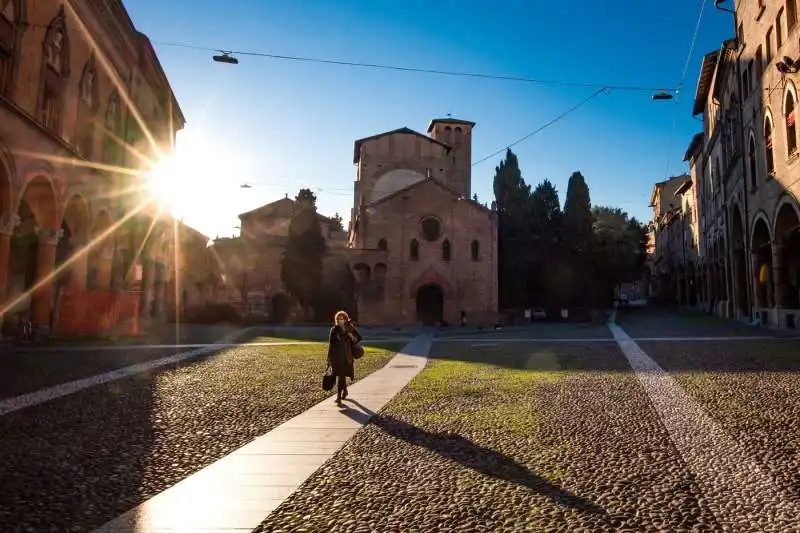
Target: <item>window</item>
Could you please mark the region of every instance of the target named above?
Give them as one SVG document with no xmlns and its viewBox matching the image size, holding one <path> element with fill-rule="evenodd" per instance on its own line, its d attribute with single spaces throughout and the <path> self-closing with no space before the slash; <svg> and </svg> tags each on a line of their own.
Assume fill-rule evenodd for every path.
<svg viewBox="0 0 800 533">
<path fill-rule="evenodd" d="M 44 51 L 38 109 L 38 117 L 43 126 L 53 132 L 60 135 L 62 93 L 69 76 L 69 61 L 68 46 L 63 5 L 58 14 L 49 25 L 45 34 L 44 43 Z"/>
<path fill-rule="evenodd" d="M 736 37 L 737 35 L 737 41 L 738 48 L 742 48 L 744 45 L 744 39 L 743 24 L 741 23 L 738 25 Z"/>
<path fill-rule="evenodd" d="M 439 239 L 441 235 L 441 223 L 436 217 L 425 217 L 421 224 L 421 233 L 424 239 L 430 242 L 433 242 Z"/>
<path fill-rule="evenodd" d="M 462 144 L 463 140 L 463 131 L 461 127 L 456 127 L 455 130 L 455 142 L 456 146 L 458 146 Z"/>
<path fill-rule="evenodd" d="M 752 134 L 749 139 L 748 154 L 748 166 L 750 177 L 750 182 L 751 190 L 756 190 L 757 186 L 757 163 L 756 154 L 755 141 Z"/>
<path fill-rule="evenodd" d="M 788 156 L 794 155 L 797 151 L 797 141 L 794 109 L 795 105 L 794 97 L 792 93 L 787 90 L 785 104 L 785 123 L 787 143 L 787 150 Z"/>
<path fill-rule="evenodd" d="M 76 137 L 76 143 L 79 152 L 87 159 L 92 157 L 92 150 L 94 142 L 94 118 L 98 108 L 97 89 L 97 72 L 94 58 L 92 55 L 85 65 L 79 85 L 78 104 L 78 115 Z"/>
<path fill-rule="evenodd" d="M 773 28 L 771 27 L 767 30 L 765 42 L 766 61 L 767 63 L 771 62 L 773 56 L 772 55 L 773 51 L 772 44 Z"/>
<path fill-rule="evenodd" d="M 12 0 L 0 0 L 0 94 L 7 94 L 11 84 L 11 78 L 13 74 L 13 60 L 16 54 L 17 20 L 15 8 L 15 2 Z"/>
<path fill-rule="evenodd" d="M 450 126 L 446 126 L 444 130 L 444 140 L 445 144 L 449 144 L 448 145 L 452 143 L 452 129 Z"/>
<path fill-rule="evenodd" d="M 387 250 L 387 243 L 386 239 L 381 238 L 378 242 L 378 246 L 377 244 L 378 250 L 384 251 Z"/>
<path fill-rule="evenodd" d="M 763 72 L 763 58 L 762 47 L 760 44 L 756 51 L 755 57 L 755 61 L 756 79 L 761 79 Z"/>
<path fill-rule="evenodd" d="M 417 261 L 419 258 L 419 244 L 417 240 L 413 238 L 410 244 L 410 259 L 413 261 Z"/>
<path fill-rule="evenodd" d="M 766 118 L 764 129 L 765 151 L 765 157 L 767 174 L 771 176 L 774 172 L 773 143 L 772 125 L 769 117 Z"/>
<path fill-rule="evenodd" d="M 472 261 L 479 261 L 480 257 L 480 248 L 479 241 L 475 240 L 474 239 L 471 243 L 471 257 Z"/>
<path fill-rule="evenodd" d="M 787 20 L 786 22 L 787 28 L 787 32 L 792 30 L 795 26 L 797 17 L 796 0 L 786 0 L 786 16 Z"/>
<path fill-rule="evenodd" d="M 109 98 L 105 114 L 105 125 L 106 133 L 103 145 L 103 158 L 106 163 L 113 164 L 121 163 L 120 158 L 121 148 L 118 139 L 120 132 L 120 125 L 121 121 L 119 97 L 115 90 Z"/>
<path fill-rule="evenodd" d="M 783 42 L 782 27 L 782 19 L 784 11 L 782 7 L 778 13 L 775 20 L 775 25 L 776 47 L 776 52 L 780 48 Z"/>
<path fill-rule="evenodd" d="M 442 260 L 446 261 L 450 261 L 451 257 L 451 246 L 449 240 L 445 239 L 442 244 Z"/>
<path fill-rule="evenodd" d="M 745 100 L 749 93 L 749 77 L 748 72 L 745 68 L 745 70 L 743 70 L 742 78 L 743 96 Z"/>
</svg>

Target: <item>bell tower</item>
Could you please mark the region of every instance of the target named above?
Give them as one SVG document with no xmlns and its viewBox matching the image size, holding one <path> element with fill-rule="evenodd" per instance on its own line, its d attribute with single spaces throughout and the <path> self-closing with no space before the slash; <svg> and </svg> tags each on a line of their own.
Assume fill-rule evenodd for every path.
<svg viewBox="0 0 800 533">
<path fill-rule="evenodd" d="M 427 132 L 434 139 L 452 148 L 448 157 L 453 170 L 452 177 L 448 184 L 450 186 L 467 197 L 471 197 L 471 155 L 472 133 L 475 123 L 468 121 L 456 119 L 449 116 L 445 118 L 434 119 L 430 122 Z"/>
</svg>

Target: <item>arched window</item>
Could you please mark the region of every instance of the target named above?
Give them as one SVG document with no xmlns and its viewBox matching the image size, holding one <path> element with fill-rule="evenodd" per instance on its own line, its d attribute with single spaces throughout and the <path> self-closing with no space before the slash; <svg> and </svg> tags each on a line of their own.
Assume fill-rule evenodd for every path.
<svg viewBox="0 0 800 533">
<path fill-rule="evenodd" d="M 105 125 L 106 133 L 104 138 L 103 155 L 104 161 L 110 164 L 116 164 L 121 163 L 120 159 L 121 147 L 118 139 L 120 135 L 121 111 L 119 97 L 115 90 L 110 96 L 106 109 L 105 116 Z"/>
<path fill-rule="evenodd" d="M 787 144 L 787 155 L 790 156 L 794 155 L 797 151 L 797 134 L 795 122 L 795 115 L 794 111 L 795 103 L 793 93 L 787 90 L 784 109 Z"/>
<path fill-rule="evenodd" d="M 0 0 L 0 95 L 10 95 L 13 85 L 13 80 L 15 72 L 15 67 L 18 63 L 20 44 L 23 28 L 20 11 L 19 0 Z"/>
<path fill-rule="evenodd" d="M 455 130 L 455 144 L 456 146 L 460 146 L 462 144 L 463 140 L 463 131 L 461 127 L 456 127 Z"/>
<path fill-rule="evenodd" d="M 452 129 L 450 126 L 446 126 L 444 130 L 444 142 L 449 145 L 452 141 Z"/>
<path fill-rule="evenodd" d="M 769 175 L 774 173 L 773 140 L 771 118 L 768 116 L 765 121 L 764 129 L 765 157 L 767 173 Z"/>
<path fill-rule="evenodd" d="M 419 244 L 417 240 L 413 238 L 410 244 L 410 259 L 413 261 L 417 261 L 419 258 Z"/>
<path fill-rule="evenodd" d="M 382 238 L 378 241 L 378 250 L 382 250 L 383 251 L 387 250 L 387 243 L 386 239 Z"/>
<path fill-rule="evenodd" d="M 750 176 L 750 185 L 752 190 L 755 190 L 757 187 L 757 167 L 756 150 L 754 137 L 752 135 L 749 137 L 748 152 L 748 168 Z"/>
<path fill-rule="evenodd" d="M 445 261 L 450 261 L 451 257 L 451 246 L 449 240 L 445 239 L 442 243 L 442 259 Z"/>
<path fill-rule="evenodd" d="M 86 158 L 91 158 L 94 138 L 94 117 L 99 106 L 98 97 L 97 74 L 95 59 L 92 55 L 85 65 L 79 85 L 78 112 L 78 117 L 76 135 L 76 145 L 80 153 Z"/>
<path fill-rule="evenodd" d="M 480 248 L 479 241 L 475 240 L 474 239 L 471 243 L 471 257 L 472 261 L 478 261 L 480 258 Z"/>
<path fill-rule="evenodd" d="M 43 59 L 41 71 L 39 101 L 37 108 L 39 119 L 43 126 L 52 132 L 61 135 L 62 103 L 64 99 L 64 92 L 69 76 L 69 61 L 68 40 L 66 28 L 64 11 L 62 5 L 58 14 L 48 26 L 43 43 Z"/>
</svg>

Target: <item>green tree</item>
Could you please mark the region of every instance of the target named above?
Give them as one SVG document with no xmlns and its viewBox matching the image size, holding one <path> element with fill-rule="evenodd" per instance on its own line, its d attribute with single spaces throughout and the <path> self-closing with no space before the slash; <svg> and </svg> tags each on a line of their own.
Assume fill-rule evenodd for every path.
<svg viewBox="0 0 800 533">
<path fill-rule="evenodd" d="M 593 278 L 599 305 L 606 305 L 612 301 L 616 287 L 622 283 L 641 279 L 645 269 L 647 236 L 645 226 L 618 208 L 600 206 L 592 209 L 594 242 L 592 258 Z"/>
<path fill-rule="evenodd" d="M 522 176 L 517 157 L 509 148 L 505 157 L 496 168 L 493 184 L 499 226 L 498 247 L 499 288 L 501 308 L 517 308 L 527 304 L 527 277 L 529 269 L 529 255 L 524 252 L 529 244 L 528 223 L 527 221 L 531 194 L 530 186 L 526 184 Z"/>
<path fill-rule="evenodd" d="M 530 238 L 529 255 L 529 271 L 528 280 L 529 300 L 532 305 L 552 308 L 557 308 L 561 297 L 557 290 L 561 287 L 558 281 L 561 260 L 559 252 L 560 235 L 563 215 L 557 190 L 549 180 L 544 180 L 534 190 L 530 199 L 530 208 L 528 218 L 528 234 Z"/>
<path fill-rule="evenodd" d="M 343 220 L 339 213 L 335 213 L 335 214 L 330 220 L 330 230 L 340 232 L 344 231 Z"/>
<path fill-rule="evenodd" d="M 561 253 L 563 261 L 563 283 L 571 289 L 566 303 L 571 307 L 586 306 L 591 302 L 591 288 L 590 277 L 591 267 L 589 263 L 592 247 L 592 219 L 590 195 L 588 185 L 580 172 L 576 171 L 569 178 L 564 207 L 563 228 L 561 243 Z"/>
<path fill-rule="evenodd" d="M 323 258 L 326 248 L 316 209 L 316 196 L 308 189 L 301 189 L 296 198 L 296 211 L 290 222 L 288 241 L 281 262 L 281 279 L 286 291 L 296 299 L 303 309 L 307 318 L 311 318 L 311 306 L 320 293 L 323 276 Z"/>
</svg>

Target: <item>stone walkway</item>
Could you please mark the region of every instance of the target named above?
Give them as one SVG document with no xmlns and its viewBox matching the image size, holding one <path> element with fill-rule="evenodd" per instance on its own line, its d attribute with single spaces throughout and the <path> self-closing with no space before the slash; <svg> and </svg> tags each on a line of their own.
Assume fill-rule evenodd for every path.
<svg viewBox="0 0 800 533">
<path fill-rule="evenodd" d="M 251 531 L 335 453 L 393 397 L 425 367 L 433 338 L 433 334 L 425 333 L 415 337 L 381 369 L 349 387 L 350 397 L 345 401 L 346 407 L 341 409 L 329 398 L 183 481 L 101 527 L 95 532 L 171 532 L 208 531 L 221 532 Z M 313 382 L 308 386 L 320 386 Z"/>
<path fill-rule="evenodd" d="M 656 410 L 689 471 L 693 474 L 703 493 L 705 504 L 727 531 L 748 531 L 771 532 L 797 531 L 797 525 L 800 521 L 800 507 L 790 494 L 778 487 L 774 479 L 732 438 L 723 429 L 672 377 L 644 352 L 622 327 L 612 322 L 607 325 Z"/>
</svg>

